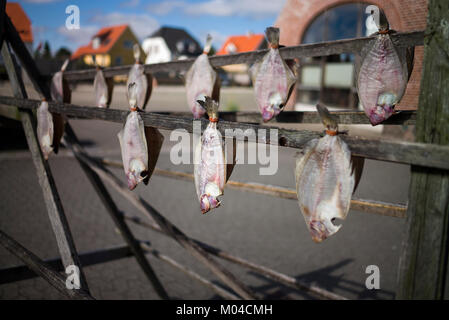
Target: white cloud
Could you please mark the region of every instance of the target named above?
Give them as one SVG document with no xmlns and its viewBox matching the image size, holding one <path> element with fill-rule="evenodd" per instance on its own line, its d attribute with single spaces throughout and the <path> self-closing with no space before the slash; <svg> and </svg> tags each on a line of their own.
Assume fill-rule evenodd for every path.
<svg viewBox="0 0 449 320">
<path fill-rule="evenodd" d="M 68 43 L 70 43 L 70 47 L 77 47 L 83 45 L 87 45 L 92 37 L 100 28 L 96 26 L 87 26 L 81 25 L 80 29 L 76 29 L 70 30 L 63 26 L 59 27 L 57 30 L 58 33 L 63 36 Z"/>
<path fill-rule="evenodd" d="M 171 0 L 169 1 L 164 1 L 153 5 L 149 5 L 148 8 L 153 14 L 165 15 L 176 9 L 180 9 L 185 13 L 189 15 L 201 15 L 224 16 L 233 16 L 231 15 L 247 16 L 255 18 L 270 15 L 277 15 L 283 7 L 285 0 L 209 0 L 197 3 L 189 3 L 185 1 Z"/>
<path fill-rule="evenodd" d="M 121 24 L 128 24 L 137 37 L 141 40 L 159 28 L 159 24 L 157 20 L 151 17 L 146 14 L 126 14 L 118 12 L 114 12 L 103 15 L 97 15 L 90 20 L 94 23 L 102 27 Z"/>
</svg>

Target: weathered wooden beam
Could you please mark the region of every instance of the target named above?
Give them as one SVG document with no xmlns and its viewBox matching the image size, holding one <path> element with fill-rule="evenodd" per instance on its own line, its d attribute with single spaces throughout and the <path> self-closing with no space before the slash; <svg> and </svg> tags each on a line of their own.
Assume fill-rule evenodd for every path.
<svg viewBox="0 0 449 320">
<path fill-rule="evenodd" d="M 276 123 L 293 123 L 297 124 L 301 123 L 305 124 L 318 123 L 323 123 L 317 112 L 289 111 L 283 111 L 266 124 L 269 125 Z M 338 123 L 343 125 L 362 124 L 371 125 L 368 118 L 363 111 L 332 111 L 331 113 Z M 257 123 L 263 124 L 263 121 L 260 112 L 243 112 L 221 111 L 219 115 L 222 120 L 234 122 Z M 390 125 L 414 125 L 416 121 L 416 111 L 409 110 L 405 111 L 398 111 L 381 124 Z M 187 118 L 192 117 L 191 112 L 154 112 L 160 114 Z"/>
<path fill-rule="evenodd" d="M 284 111 L 275 117 L 268 123 L 264 124 L 268 126 L 277 123 L 314 124 L 321 123 L 321 120 L 317 112 L 289 111 Z M 336 118 L 339 124 L 346 125 L 358 125 L 360 124 L 371 125 L 368 119 L 363 111 L 331 111 L 330 113 Z M 263 122 L 262 118 L 259 112 L 244 112 L 222 111 L 220 113 L 220 119 L 225 121 L 247 123 L 253 123 L 262 124 Z M 382 124 L 389 125 L 415 125 L 416 121 L 416 110 L 404 110 L 395 113 Z M 0 115 L 16 120 L 20 120 L 16 114 L 17 109 L 4 105 L 0 105 Z M 154 112 L 155 114 L 166 115 L 177 117 L 188 118 L 192 117 L 191 112 Z"/>
<path fill-rule="evenodd" d="M 374 39 L 374 37 L 367 37 L 363 38 L 349 39 L 311 44 L 304 44 L 296 46 L 284 47 L 279 50 L 281 55 L 284 59 L 288 59 L 339 54 L 346 53 L 360 52 L 361 48 Z M 260 59 L 266 54 L 268 50 L 258 50 L 249 52 L 226 55 L 214 56 L 209 58 L 210 62 L 213 67 L 219 67 L 227 65 L 244 63 L 250 64 Z M 145 65 L 145 73 L 151 73 L 163 71 L 179 72 L 188 70 L 195 59 L 188 59 L 162 63 Z M 423 44 L 423 31 L 414 31 L 409 32 L 399 33 L 392 35 L 392 39 L 397 46 L 404 47 L 418 46 Z M 64 72 L 64 77 L 69 81 L 74 81 L 94 79 L 95 75 L 95 69 L 87 69 L 89 70 L 69 71 Z M 107 68 L 103 70 L 105 77 L 128 74 L 131 67 L 131 64 L 126 66 L 122 66 Z"/>
<path fill-rule="evenodd" d="M 421 143 L 376 139 L 371 139 L 347 135 L 341 135 L 342 139 L 348 144 L 353 155 L 373 159 L 449 170 L 449 146 Z M 263 125 L 225 121 L 218 121 L 218 128 L 225 137 L 254 141 L 254 138 L 248 137 L 245 132 L 261 133 L 265 132 L 265 135 L 259 135 L 257 142 L 262 143 L 278 145 L 285 147 L 302 149 L 309 140 L 321 137 L 322 133 L 313 131 L 285 129 L 273 126 L 268 127 Z M 114 109 L 107 109 L 92 107 L 85 107 L 68 104 L 49 102 L 49 111 L 65 114 L 74 118 L 86 119 L 87 118 L 123 123 L 129 111 Z M 141 113 L 145 126 L 168 130 L 183 129 L 193 132 L 193 118 L 182 118 L 149 112 Z M 10 97 L 0 96 L 0 104 L 7 106 L 19 107 L 29 109 L 35 109 L 40 101 L 19 99 Z M 277 140 L 270 140 L 270 129 L 278 130 Z M 201 121 L 203 130 L 207 127 L 208 119 L 195 120 Z"/>
<path fill-rule="evenodd" d="M 78 153 L 79 158 L 93 169 L 101 178 L 109 183 L 113 188 L 127 199 L 150 219 L 155 221 L 161 228 L 190 253 L 207 267 L 215 274 L 227 285 L 231 288 L 244 299 L 254 299 L 257 297 L 255 293 L 240 281 L 233 276 L 230 272 L 215 261 L 200 247 L 194 243 L 179 229 L 164 217 L 148 203 L 135 193 L 129 190 L 120 179 L 115 176 L 102 165 L 86 154 L 80 152 L 77 147 L 67 142 L 67 146 Z"/>
<path fill-rule="evenodd" d="M 145 256 L 141 247 L 124 220 L 108 191 L 99 177 L 89 166 L 82 162 L 77 153 L 74 154 L 87 177 L 91 183 L 113 221 L 120 232 L 121 235 L 130 248 L 139 264 L 146 276 L 150 281 L 153 287 L 160 298 L 165 300 L 170 299 L 162 284 Z M 80 151 L 82 149 L 74 132 L 69 123 L 66 123 L 66 134 L 65 139 L 70 143 L 77 146 Z"/>
<path fill-rule="evenodd" d="M 395 204 L 378 201 L 353 198 L 351 201 L 351 210 L 355 210 L 392 217 L 405 218 L 406 214 L 407 206 L 403 204 Z M 278 186 L 268 185 L 258 183 L 246 182 L 242 182 L 229 180 L 224 187 L 228 188 L 263 194 L 286 199 L 297 200 L 297 195 L 295 189 Z M 153 175 L 161 176 L 188 181 L 193 181 L 194 179 L 193 174 L 182 172 L 157 168 L 155 168 Z M 116 167 L 123 168 L 122 162 L 103 158 L 99 158 L 97 159 L 106 165 Z"/>
<path fill-rule="evenodd" d="M 440 170 L 416 166 L 412 166 L 411 170 L 412 174 L 409 192 L 409 205 L 407 213 L 407 229 L 403 244 L 399 270 L 399 278 L 397 292 L 397 299 L 449 299 L 449 270 L 448 266 L 449 246 L 449 172 Z M 417 141 L 448 146 L 449 142 L 449 0 L 429 0 L 428 5 L 428 14 L 426 35 L 424 47 L 424 55 L 423 70 L 419 103 L 420 107 L 417 120 L 416 129 Z"/>
<path fill-rule="evenodd" d="M 93 297 L 87 291 L 82 288 L 78 289 L 68 289 L 66 286 L 66 279 L 51 267 L 35 255 L 2 231 L 0 229 L 0 244 L 11 253 L 21 260 L 34 272 L 43 278 L 60 292 L 71 299 L 78 299 L 93 300 Z"/>
<path fill-rule="evenodd" d="M 84 267 L 95 265 L 129 257 L 131 257 L 133 254 L 128 245 L 126 245 L 88 252 L 79 254 L 80 260 Z M 40 275 L 34 272 L 26 265 L 18 266 L 0 269 L 0 285 L 29 279 L 39 276 Z M 59 272 L 64 272 L 65 268 L 60 258 L 52 258 L 43 262 L 48 265 L 56 271 Z"/>
<path fill-rule="evenodd" d="M 81 288 L 89 292 L 86 280 L 76 249 L 58 192 L 48 163 L 44 158 L 41 151 L 37 137 L 35 120 L 31 110 L 24 110 L 20 110 L 21 119 L 27 141 L 32 157 L 39 183 L 41 187 L 48 214 L 61 256 L 65 266 L 74 265 L 79 267 Z M 21 77 L 14 59 L 10 53 L 7 43 L 4 43 L 1 50 L 2 55 L 9 78 L 15 96 L 24 99 L 28 97 Z"/>
</svg>

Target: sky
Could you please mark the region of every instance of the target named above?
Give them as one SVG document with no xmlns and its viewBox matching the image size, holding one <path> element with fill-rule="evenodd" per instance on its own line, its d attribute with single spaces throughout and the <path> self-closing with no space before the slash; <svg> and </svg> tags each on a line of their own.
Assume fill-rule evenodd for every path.
<svg viewBox="0 0 449 320">
<path fill-rule="evenodd" d="M 31 20 L 33 29 L 34 48 L 41 42 L 49 41 L 51 49 L 54 52 L 62 46 L 74 51 L 81 45 L 87 45 L 91 38 L 101 27 L 120 24 L 129 24 L 135 35 L 141 40 L 148 36 L 162 26 L 182 27 L 195 37 L 199 42 L 203 44 L 208 33 L 212 35 L 214 47 L 218 50 L 228 36 L 233 35 L 245 34 L 249 32 L 258 33 L 263 33 L 265 28 L 274 24 L 286 0 L 142 0 L 18 0 Z M 70 30 L 65 27 L 68 15 L 65 9 L 70 5 L 78 6 L 80 13 L 80 30 Z"/>
</svg>

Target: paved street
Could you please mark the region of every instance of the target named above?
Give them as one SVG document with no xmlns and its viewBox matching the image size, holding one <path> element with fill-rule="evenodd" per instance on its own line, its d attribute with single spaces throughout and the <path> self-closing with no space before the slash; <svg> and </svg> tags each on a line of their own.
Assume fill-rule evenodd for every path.
<svg viewBox="0 0 449 320">
<path fill-rule="evenodd" d="M 394 297 L 398 262 L 406 220 L 351 211 L 339 232 L 321 244 L 315 244 L 310 237 L 296 201 L 229 189 L 225 191 L 221 207 L 206 215 L 200 214 L 193 183 L 153 175 L 148 186 L 140 185 L 134 190 L 188 235 L 250 260 L 353 299 L 390 299 Z M 32 162 L 23 137 L 18 134 L 7 136 L 2 132 L 1 143 L 5 146 L 7 140 L 14 139 L 15 148 L 0 148 L 0 228 L 43 259 L 58 257 L 58 252 Z M 124 240 L 116 233 L 114 225 L 75 159 L 63 148 L 60 155 L 50 157 L 50 163 L 79 253 L 122 245 Z M 93 296 L 99 299 L 157 299 L 156 295 L 134 259 L 128 258 L 84 268 Z M 384 162 L 367 160 L 362 178 L 355 196 L 361 198 L 406 203 L 410 175 L 408 166 Z M 122 125 L 94 120 L 72 120 L 71 123 L 86 149 L 94 155 L 101 155 L 120 160 L 117 133 Z M 149 259 L 171 297 L 182 299 L 219 299 L 214 292 L 169 266 L 149 255 Z M 294 188 L 295 182 L 293 172 L 295 150 L 279 148 L 279 171 L 273 176 L 259 176 L 259 164 L 237 166 L 230 179 L 245 182 L 256 182 Z M 191 268 L 208 279 L 220 283 L 215 276 L 171 239 L 140 227 L 130 225 L 138 238 L 149 240 L 154 248 Z M 308 299 L 312 297 L 259 276 L 245 269 L 219 260 L 244 282 L 267 298 Z M 62 297 L 41 278 L 0 285 L 0 299 L 54 299 Z M 183 87 L 161 87 L 156 88 L 146 110 L 187 110 Z M 251 88 L 227 88 L 222 90 L 222 105 L 225 110 L 237 104 L 240 110 L 253 110 L 254 104 Z M 164 132 L 166 139 L 157 167 L 192 173 L 193 165 L 173 165 L 169 157 L 172 144 L 169 140 L 169 132 Z M 381 271 L 380 290 L 367 290 L 365 286 L 365 270 L 368 265 L 377 265 Z M 72 103 L 93 106 L 93 92 L 89 86 L 83 85 L 74 90 Z M 120 210 L 128 214 L 144 217 L 117 193 L 109 189 Z M 22 263 L 0 247 L 0 268 L 14 266 Z M 123 85 L 115 89 L 112 108 L 126 107 Z M 0 86 L 0 95 L 10 94 L 8 86 L 4 84 Z M 369 135 L 380 135 L 375 131 L 359 128 L 357 132 L 365 132 Z M 112 170 L 125 181 L 123 171 L 119 169 Z M 299 129 L 307 126 L 292 125 Z"/>
</svg>

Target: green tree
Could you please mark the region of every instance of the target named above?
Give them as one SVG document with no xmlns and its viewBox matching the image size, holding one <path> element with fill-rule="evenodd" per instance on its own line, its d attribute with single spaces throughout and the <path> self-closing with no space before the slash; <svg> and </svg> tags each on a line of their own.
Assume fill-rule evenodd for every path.
<svg viewBox="0 0 449 320">
<path fill-rule="evenodd" d="M 49 41 L 45 41 L 44 47 L 42 55 L 42 58 L 46 59 L 50 59 L 52 58 L 50 46 L 48 42 Z"/>
</svg>

